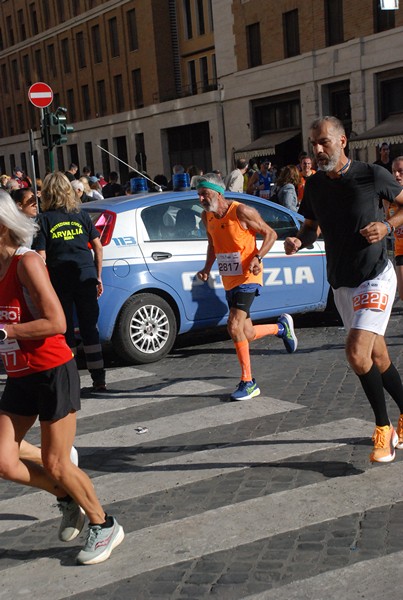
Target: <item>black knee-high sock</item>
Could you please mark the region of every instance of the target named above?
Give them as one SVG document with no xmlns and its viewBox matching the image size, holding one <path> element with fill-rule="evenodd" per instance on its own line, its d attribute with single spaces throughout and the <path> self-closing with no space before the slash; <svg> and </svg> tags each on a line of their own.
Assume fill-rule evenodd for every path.
<svg viewBox="0 0 403 600">
<path fill-rule="evenodd" d="M 376 425 L 381 426 L 389 425 L 390 423 L 387 412 L 382 377 L 377 367 L 373 364 L 369 372 L 363 375 L 358 375 L 359 378 L 364 391 L 374 412 Z"/>
<path fill-rule="evenodd" d="M 403 413 L 403 386 L 401 378 L 396 368 L 392 362 L 388 369 L 383 373 L 381 375 L 384 389 L 389 393 L 392 398 L 396 403 L 401 413 Z"/>
</svg>

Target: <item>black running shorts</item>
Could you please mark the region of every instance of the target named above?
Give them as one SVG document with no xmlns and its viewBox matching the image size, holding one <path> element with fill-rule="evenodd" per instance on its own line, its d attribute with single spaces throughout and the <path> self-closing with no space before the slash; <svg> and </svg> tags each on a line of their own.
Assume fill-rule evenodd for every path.
<svg viewBox="0 0 403 600">
<path fill-rule="evenodd" d="M 40 421 L 55 421 L 67 416 L 70 412 L 80 410 L 80 381 L 75 358 L 66 363 L 48 370 L 21 377 L 8 377 L 3 394 L 0 400 L 0 411 L 23 416 L 33 416 L 38 415 Z"/>
</svg>

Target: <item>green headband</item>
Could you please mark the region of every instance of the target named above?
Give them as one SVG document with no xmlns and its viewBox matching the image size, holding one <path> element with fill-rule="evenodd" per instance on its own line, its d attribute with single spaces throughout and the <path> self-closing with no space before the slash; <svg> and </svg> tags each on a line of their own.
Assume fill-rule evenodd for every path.
<svg viewBox="0 0 403 600">
<path fill-rule="evenodd" d="M 221 194 L 225 193 L 224 192 L 224 188 L 219 185 L 209 181 L 203 180 L 204 181 L 199 181 L 197 184 L 196 189 L 206 188 L 211 189 Z"/>
</svg>

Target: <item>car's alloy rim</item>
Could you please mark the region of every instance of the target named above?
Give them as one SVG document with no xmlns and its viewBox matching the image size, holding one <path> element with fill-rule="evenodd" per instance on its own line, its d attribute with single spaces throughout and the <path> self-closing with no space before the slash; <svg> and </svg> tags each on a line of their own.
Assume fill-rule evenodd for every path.
<svg viewBox="0 0 403 600">
<path fill-rule="evenodd" d="M 144 353 L 151 354 L 155 353 L 162 349 L 168 340 L 170 329 L 169 321 L 165 312 L 160 308 L 154 305 L 145 305 L 137 310 L 133 316 L 130 325 L 130 335 L 133 345 L 140 351 Z"/>
</svg>

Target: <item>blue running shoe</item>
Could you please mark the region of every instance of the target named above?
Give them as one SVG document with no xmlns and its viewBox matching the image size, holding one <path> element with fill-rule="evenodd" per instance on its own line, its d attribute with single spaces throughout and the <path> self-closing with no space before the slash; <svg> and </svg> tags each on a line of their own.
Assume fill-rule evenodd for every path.
<svg viewBox="0 0 403 600">
<path fill-rule="evenodd" d="M 286 349 L 287 353 L 294 353 L 296 350 L 298 345 L 298 341 L 294 331 L 294 326 L 292 317 L 288 313 L 284 313 L 278 318 L 278 323 L 282 325 L 284 330 L 283 333 L 278 336 L 282 339 Z"/>
<path fill-rule="evenodd" d="M 260 390 L 257 385 L 255 379 L 252 379 L 252 381 L 245 381 L 241 380 L 236 389 L 230 396 L 231 400 L 247 400 L 260 395 Z"/>
<path fill-rule="evenodd" d="M 123 529 L 118 523 L 115 518 L 112 517 L 113 523 L 111 527 L 106 527 L 104 528 L 98 525 L 89 525 L 89 528 L 86 541 L 84 546 L 77 557 L 77 561 L 79 564 L 86 565 L 98 564 L 108 559 L 113 549 L 119 545 L 124 540 L 124 533 Z"/>
</svg>

